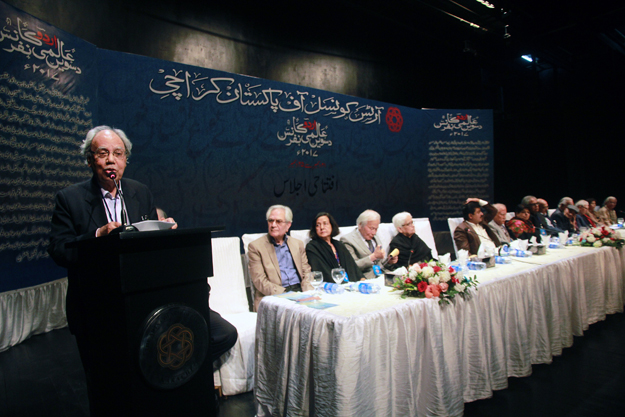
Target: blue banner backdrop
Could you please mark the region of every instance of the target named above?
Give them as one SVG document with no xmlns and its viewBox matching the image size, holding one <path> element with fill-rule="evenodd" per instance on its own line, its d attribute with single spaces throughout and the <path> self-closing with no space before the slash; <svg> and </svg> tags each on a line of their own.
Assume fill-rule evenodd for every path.
<svg viewBox="0 0 625 417">
<path fill-rule="evenodd" d="M 148 184 L 158 204 L 184 228 L 224 224 L 223 237 L 266 231 L 265 210 L 272 204 L 286 204 L 294 210 L 293 229 L 307 229 L 317 211 L 330 211 L 341 225 L 353 225 L 359 213 L 368 208 L 376 209 L 388 223 L 396 212 L 409 211 L 415 217 L 429 217 L 434 230 L 447 230 L 446 218 L 459 216 L 461 204 L 468 195 L 489 199 L 493 190 L 493 145 L 492 110 L 420 110 L 298 86 L 95 48 L 89 44 L 0 2 L 0 12 L 6 23 L 0 34 L 0 171 L 0 257 L 3 267 L 0 292 L 30 286 L 65 276 L 65 270 L 55 267 L 45 252 L 54 192 L 91 175 L 78 155 L 78 146 L 89 128 L 103 123 L 124 130 L 134 145 L 125 176 Z"/>
<path fill-rule="evenodd" d="M 409 211 L 416 217 L 432 217 L 434 228 L 445 229 L 447 216 L 459 216 L 461 203 L 468 195 L 488 198 L 492 193 L 492 112 L 488 110 L 420 110 L 293 85 L 114 52 L 100 51 L 99 122 L 125 128 L 135 147 L 126 174 L 149 185 L 159 204 L 184 227 L 226 224 L 225 236 L 265 231 L 264 212 L 271 204 L 286 204 L 294 210 L 294 229 L 308 228 L 316 212 L 329 211 L 341 225 L 353 225 L 358 214 L 366 208 L 378 210 L 386 223 L 399 211 Z"/>
<path fill-rule="evenodd" d="M 97 51 L 95 46 L 43 22 L 25 13 L 0 2 L 0 15 L 3 25 L 0 31 L 0 266 L 0 292 L 39 284 L 67 276 L 66 271 L 56 266 L 46 252 L 54 194 L 60 189 L 90 177 L 90 171 L 79 157 L 78 146 L 92 125 L 96 109 L 97 73 L 96 69 Z"/>
</svg>

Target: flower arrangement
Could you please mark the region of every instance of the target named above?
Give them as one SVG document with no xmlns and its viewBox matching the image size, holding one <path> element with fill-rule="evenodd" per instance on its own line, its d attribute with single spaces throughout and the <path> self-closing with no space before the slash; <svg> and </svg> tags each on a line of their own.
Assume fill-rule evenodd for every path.
<svg viewBox="0 0 625 417">
<path fill-rule="evenodd" d="M 625 243 L 625 240 L 619 238 L 613 230 L 605 226 L 600 226 L 591 229 L 580 234 L 579 241 L 581 246 L 590 246 L 594 247 L 609 246 L 615 247 L 618 249 L 622 248 Z"/>
<path fill-rule="evenodd" d="M 470 287 L 477 287 L 478 283 L 475 276 L 473 278 L 467 277 L 458 277 L 456 271 L 451 267 L 447 268 L 444 264 L 431 260 L 430 262 L 411 265 L 405 274 L 400 277 L 396 277 L 393 287 L 393 291 L 398 290 L 403 291 L 402 298 L 407 296 L 421 298 L 428 298 L 439 297 L 439 304 L 448 303 L 458 294 L 464 297 Z"/>
</svg>

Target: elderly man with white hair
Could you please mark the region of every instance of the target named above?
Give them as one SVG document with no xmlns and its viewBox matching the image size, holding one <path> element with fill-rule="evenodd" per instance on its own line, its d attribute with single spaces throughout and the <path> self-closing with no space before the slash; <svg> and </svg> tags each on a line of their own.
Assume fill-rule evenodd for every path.
<svg viewBox="0 0 625 417">
<path fill-rule="evenodd" d="M 307 291 L 313 289 L 307 274 L 311 271 L 307 257 L 304 243 L 293 237 L 289 237 L 287 233 L 292 224 L 293 214 L 289 207 L 281 205 L 273 205 L 267 210 L 266 217 L 269 232 L 248 245 L 249 269 L 250 277 L 255 287 L 254 311 L 258 310 L 258 306 L 265 295 L 274 295 L 292 291 Z"/>
<path fill-rule="evenodd" d="M 374 265 L 380 266 L 380 274 L 382 268 L 397 263 L 397 256 L 388 258 L 385 262 L 386 254 L 376 234 L 380 224 L 381 218 L 379 214 L 373 210 L 368 209 L 361 213 L 357 219 L 357 229 L 341 237 L 340 241 L 345 245 L 364 275 L 366 280 L 375 278 Z"/>
<path fill-rule="evenodd" d="M 584 200 L 578 200 L 575 204 L 579 211 L 576 217 L 578 228 L 589 228 L 596 227 L 596 223 L 588 214 L 589 209 L 589 205 L 588 201 Z"/>
<path fill-rule="evenodd" d="M 570 233 L 574 232 L 574 228 L 567 216 L 568 207 L 574 204 L 573 199 L 569 197 L 563 197 L 560 201 L 558 205 L 558 209 L 553 212 L 550 219 L 555 227 L 563 231 L 569 231 Z"/>
<path fill-rule="evenodd" d="M 497 213 L 494 217 L 487 225 L 495 232 L 501 244 L 506 243 L 510 243 L 511 239 L 510 235 L 507 229 L 505 224 L 506 220 L 507 208 L 504 204 L 498 203 L 492 206 L 497 209 Z"/>
<path fill-rule="evenodd" d="M 604 202 L 603 207 L 598 211 L 597 216 L 600 222 L 607 226 L 617 223 L 617 215 L 615 209 L 617 203 L 617 199 L 612 196 L 606 198 Z"/>
<path fill-rule="evenodd" d="M 431 250 L 424 241 L 419 238 L 415 233 L 415 228 L 411 214 L 407 212 L 402 212 L 397 214 L 393 217 L 392 221 L 398 232 L 398 233 L 392 240 L 389 247 L 389 253 L 393 253 L 396 248 L 399 252 L 398 259 L 393 269 L 395 269 L 403 266 L 406 267 L 418 262 L 426 262 L 433 259 Z"/>
</svg>

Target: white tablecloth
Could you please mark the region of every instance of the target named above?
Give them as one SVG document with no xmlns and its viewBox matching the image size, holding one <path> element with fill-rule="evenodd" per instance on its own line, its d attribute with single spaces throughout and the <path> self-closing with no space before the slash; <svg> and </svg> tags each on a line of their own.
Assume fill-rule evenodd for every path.
<svg viewBox="0 0 625 417">
<path fill-rule="evenodd" d="M 278 297 L 265 297 L 259 307 L 256 335 L 256 372 L 255 393 L 258 416 L 437 416 L 459 416 L 463 414 L 464 403 L 491 396 L 493 390 L 506 389 L 508 376 L 529 376 L 532 364 L 548 363 L 594 322 L 605 319 L 605 315 L 623 311 L 625 297 L 624 254 L 613 248 L 590 248 L 572 247 L 553 251 L 543 256 L 523 259 L 478 273 L 479 289 L 466 299 L 458 297 L 453 304 L 440 306 L 435 299 L 402 299 L 398 293 L 389 293 L 387 288 L 379 295 L 354 294 L 324 295 L 324 300 L 341 304 L 326 310 L 316 310 Z"/>
</svg>

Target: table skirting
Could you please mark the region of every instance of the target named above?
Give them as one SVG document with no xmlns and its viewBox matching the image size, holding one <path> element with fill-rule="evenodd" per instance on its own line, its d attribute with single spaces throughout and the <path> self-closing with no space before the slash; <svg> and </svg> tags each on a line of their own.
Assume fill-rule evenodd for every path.
<svg viewBox="0 0 625 417">
<path fill-rule="evenodd" d="M 548 363 L 594 322 L 605 319 L 606 315 L 623 311 L 625 296 L 623 252 L 612 248 L 590 248 L 573 247 L 551 251 L 546 255 L 516 260 L 512 265 L 503 265 L 477 273 L 480 286 L 465 299 L 457 297 L 452 304 L 440 306 L 436 299 L 404 299 L 387 287 L 378 295 L 353 294 L 324 295 L 324 300 L 341 304 L 326 310 L 316 310 L 283 298 L 265 297 L 259 307 L 256 340 L 256 372 L 255 393 L 258 416 L 462 416 L 465 402 L 491 397 L 493 391 L 506 388 L 508 376 L 522 377 L 531 374 L 531 364 Z"/>
</svg>

